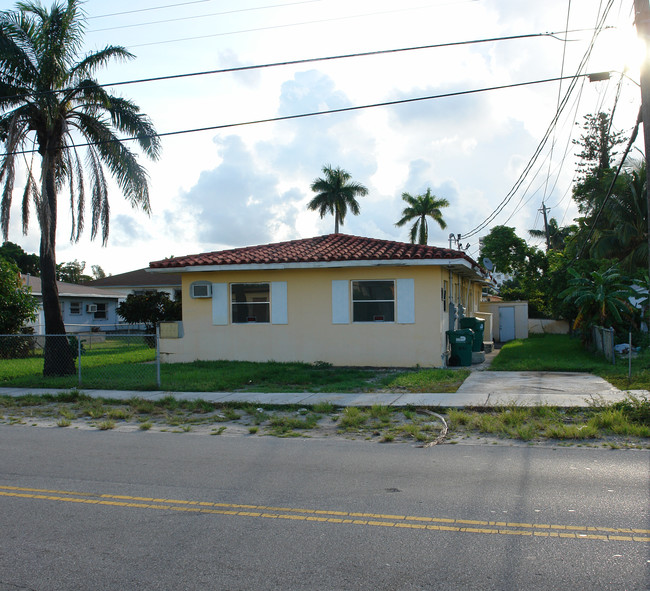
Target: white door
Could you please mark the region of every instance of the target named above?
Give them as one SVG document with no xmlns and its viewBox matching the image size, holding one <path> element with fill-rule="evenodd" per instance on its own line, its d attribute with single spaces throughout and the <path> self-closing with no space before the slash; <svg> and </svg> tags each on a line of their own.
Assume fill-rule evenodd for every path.
<svg viewBox="0 0 650 591">
<path fill-rule="evenodd" d="M 507 307 L 499 307 L 499 341 L 503 343 L 515 339 L 515 310 L 514 306 L 509 306 Z"/>
</svg>

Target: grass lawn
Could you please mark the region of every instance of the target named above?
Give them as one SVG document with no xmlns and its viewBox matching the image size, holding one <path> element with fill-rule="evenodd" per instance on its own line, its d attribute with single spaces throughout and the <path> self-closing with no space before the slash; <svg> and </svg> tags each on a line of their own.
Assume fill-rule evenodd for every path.
<svg viewBox="0 0 650 591">
<path fill-rule="evenodd" d="M 84 348 L 81 358 L 82 375 L 83 379 L 82 385 L 86 388 L 131 389 L 156 389 L 156 370 L 153 362 L 155 358 L 155 349 L 151 349 L 139 337 L 127 338 L 109 338 L 102 342 L 93 342 L 92 347 Z M 42 350 L 37 349 L 32 356 L 22 359 L 0 359 L 0 387 L 26 387 L 71 388 L 79 386 L 78 375 L 71 376 L 46 378 L 42 377 L 43 365 Z M 79 368 L 79 359 L 74 364 Z"/>
<path fill-rule="evenodd" d="M 292 392 L 455 392 L 470 373 L 465 369 L 408 369 L 333 367 L 325 363 L 302 363 L 213 361 L 161 365 L 162 390 L 204 392 L 219 391 Z M 535 335 L 523 340 L 506 343 L 492 362 L 491 369 L 517 371 L 571 371 L 590 372 L 602 377 L 620 389 L 650 389 L 650 352 L 646 351 L 632 361 L 632 379 L 628 380 L 628 359 L 618 359 L 614 366 L 602 357 L 584 350 L 579 340 L 563 335 Z M 81 358 L 82 374 L 81 388 L 88 389 L 135 390 L 157 390 L 155 360 L 155 351 L 142 342 L 107 338 L 104 343 L 95 343 L 84 351 Z M 0 387 L 43 387 L 64 389 L 79 387 L 78 377 L 42 378 L 42 355 L 26 359 L 0 360 Z"/>
<path fill-rule="evenodd" d="M 344 367 L 334 367 L 327 364 L 290 363 L 270 362 L 262 363 L 227 361 L 203 362 L 178 364 L 163 364 L 161 368 L 162 382 L 166 390 L 175 391 L 244 391 L 267 392 L 369 392 L 385 390 L 412 392 L 455 392 L 467 376 L 469 371 L 444 370 L 440 369 L 410 370 Z"/>
<path fill-rule="evenodd" d="M 163 390 L 183 392 L 244 391 L 267 392 L 371 392 L 384 390 L 410 392 L 455 392 L 469 374 L 468 370 L 416 369 L 391 369 L 336 367 L 323 363 L 288 363 L 270 362 L 262 363 L 227 361 L 198 361 L 193 363 L 161 364 L 161 386 Z M 107 339 L 105 343 L 96 344 L 84 351 L 81 358 L 82 380 L 79 385 L 78 375 L 49 378 L 42 377 L 43 359 L 41 353 L 26 359 L 0 360 L 0 387 L 69 388 L 124 390 L 157 390 L 155 359 L 155 351 L 142 343 L 128 343 L 123 340 Z"/>
<path fill-rule="evenodd" d="M 632 359 L 632 377 L 628 380 L 628 360 L 617 358 L 615 366 L 603 357 L 585 350 L 579 340 L 565 335 L 549 335 L 531 335 L 528 339 L 512 341 L 504 345 L 491 364 L 491 369 L 499 371 L 553 371 L 588 372 L 601 376 L 620 389 L 641 389 L 650 390 L 650 351 L 645 351 Z"/>
</svg>

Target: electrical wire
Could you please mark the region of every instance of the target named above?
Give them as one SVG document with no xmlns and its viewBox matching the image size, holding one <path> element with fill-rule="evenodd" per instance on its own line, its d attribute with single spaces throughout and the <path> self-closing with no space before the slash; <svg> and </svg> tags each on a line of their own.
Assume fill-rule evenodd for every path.
<svg viewBox="0 0 650 591">
<path fill-rule="evenodd" d="M 596 229 L 597 223 L 601 214 L 603 211 L 607 202 L 611 196 L 616 182 L 624 165 L 626 158 L 636 138 L 640 124 L 642 121 L 642 108 L 640 108 L 636 123 L 628 143 L 604 199 L 594 219 L 587 237 L 583 242 L 580 249 L 575 257 L 574 262 L 578 260 L 582 254 L 586 245 L 589 243 Z"/>
<path fill-rule="evenodd" d="M 323 1 L 321 0 L 300 0 L 300 1 L 256 7 L 238 9 L 213 13 L 181 17 L 177 17 L 168 19 L 123 25 L 109 27 L 97 29 L 89 29 L 87 33 L 93 33 L 114 30 L 169 23 L 189 20 L 193 20 L 238 13 L 247 12 L 305 4 Z M 133 12 L 140 12 L 138 11 L 130 11 Z"/>
<path fill-rule="evenodd" d="M 383 50 L 371 51 L 286 61 L 218 69 L 129 80 L 104 83 L 97 85 L 102 88 L 172 80 L 185 78 L 228 73 L 242 72 L 254 70 L 336 60 L 382 55 L 406 52 L 495 42 L 533 38 L 549 37 L 554 38 L 555 33 L 532 33 L 527 34 L 433 44 Z M 73 88 L 68 87 L 61 89 L 55 89 L 3 97 L 4 101 L 31 96 L 35 97 L 70 92 Z"/>
<path fill-rule="evenodd" d="M 518 179 L 500 203 L 486 219 L 470 231 L 463 234 L 463 239 L 468 238 L 473 236 L 488 226 L 501 212 L 510 201 L 521 186 L 541 153 L 558 121 L 561 113 L 565 108 L 579 78 L 586 76 L 579 73 L 585 68 L 594 47 L 595 41 L 599 33 L 603 30 L 606 18 L 613 4 L 614 0 L 608 0 L 608 3 L 597 23 L 591 42 L 580 63 L 575 77 L 571 77 L 571 83 L 565 94 L 560 107 L 555 114 L 536 150 Z"/>
<path fill-rule="evenodd" d="M 154 137 L 169 137 L 184 134 L 218 130 L 237 127 L 305 118 L 323 115 L 350 112 L 380 107 L 398 105 L 437 99 L 462 96 L 505 89 L 517 88 L 554 82 L 558 82 L 560 78 L 551 78 L 468 90 L 411 98 L 326 110 L 247 121 L 242 122 L 208 126 L 197 128 L 150 134 L 144 134 L 137 136 L 117 139 L 104 142 L 90 142 L 67 145 L 65 149 L 98 145 L 104 143 L 135 141 L 142 139 Z M 573 81 L 578 77 L 585 77 L 590 74 L 582 74 L 564 77 Z M 30 153 L 35 150 L 14 151 L 12 154 L 19 154 Z M 0 156 L 9 155 L 5 153 Z"/>
<path fill-rule="evenodd" d="M 136 9 L 128 11 L 119 12 L 106 14 L 90 16 L 86 17 L 87 20 L 118 16 L 143 12 L 146 12 L 176 7 L 209 2 L 214 0 L 193 0 L 191 1 L 185 2 L 168 5 L 149 7 L 151 8 Z"/>
</svg>

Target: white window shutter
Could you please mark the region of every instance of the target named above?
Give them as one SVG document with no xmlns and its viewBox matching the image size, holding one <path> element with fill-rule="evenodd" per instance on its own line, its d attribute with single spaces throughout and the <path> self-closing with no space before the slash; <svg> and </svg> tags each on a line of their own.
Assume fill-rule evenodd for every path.
<svg viewBox="0 0 650 591">
<path fill-rule="evenodd" d="M 287 288 L 287 281 L 271 282 L 271 324 L 288 324 L 288 311 Z"/>
<path fill-rule="evenodd" d="M 414 279 L 397 279 L 396 283 L 397 299 L 397 322 L 401 324 L 410 324 L 415 323 L 415 307 L 414 284 Z"/>
<path fill-rule="evenodd" d="M 212 325 L 227 325 L 229 316 L 228 311 L 228 283 L 212 283 Z"/>
<path fill-rule="evenodd" d="M 332 280 L 332 324 L 349 324 L 350 320 L 349 300 L 350 296 L 349 291 L 349 282 L 346 280 Z"/>
</svg>

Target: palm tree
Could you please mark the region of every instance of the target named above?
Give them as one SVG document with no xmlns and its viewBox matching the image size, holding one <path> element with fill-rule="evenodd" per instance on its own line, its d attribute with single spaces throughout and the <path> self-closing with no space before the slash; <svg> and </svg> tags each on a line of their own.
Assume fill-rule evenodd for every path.
<svg viewBox="0 0 650 591">
<path fill-rule="evenodd" d="M 83 57 L 79 55 L 85 24 L 80 0 L 67 0 L 54 4 L 49 11 L 36 1 L 20 2 L 15 12 L 0 12 L 0 135 L 6 153 L 0 156 L 0 181 L 3 185 L 0 220 L 3 237 L 7 239 L 16 168 L 19 155 L 31 153 L 40 155 L 40 179 L 37 183 L 33 157 L 26 161 L 26 180 L 22 198 L 23 232 L 27 231 L 31 202 L 35 208 L 41 232 L 40 261 L 45 329 L 48 335 L 65 335 L 56 282 L 56 241 L 58 193 L 66 184 L 69 191 L 72 216 L 72 241 L 78 240 L 83 229 L 86 197 L 84 163 L 79 155 L 80 145 L 85 146 L 85 162 L 90 188 L 91 238 L 95 237 L 100 227 L 104 246 L 108 238 L 109 220 L 108 192 L 104 166 L 108 168 L 128 201 L 146 211 L 150 211 L 147 173 L 134 154 L 115 134 L 122 133 L 133 136 L 145 154 L 153 159 L 159 156 L 160 143 L 151 122 L 133 102 L 110 94 L 94 80 L 94 72 L 112 60 L 127 60 L 134 56 L 122 47 L 110 46 Z M 44 376 L 74 373 L 74 362 L 65 337 L 46 338 Z"/>
<path fill-rule="evenodd" d="M 548 232 L 547 251 L 550 250 L 562 251 L 565 247 L 566 239 L 575 231 L 576 227 L 574 226 L 569 226 L 559 227 L 556 218 L 551 218 L 548 222 Z M 547 239 L 547 235 L 545 230 L 532 229 L 527 231 L 531 237 L 538 238 Z"/>
<path fill-rule="evenodd" d="M 591 256 L 596 258 L 618 259 L 625 271 L 633 273 L 637 268 L 647 268 L 648 262 L 648 206 L 646 196 L 647 173 L 645 159 L 634 165 L 623 174 L 624 184 L 610 198 L 603 211 L 603 227 L 596 230 L 594 242 L 590 251 Z"/>
<path fill-rule="evenodd" d="M 558 295 L 567 302 L 574 302 L 579 308 L 578 315 L 574 323 L 574 328 L 585 325 L 589 326 L 595 324 L 602 326 L 610 325 L 615 321 L 621 323 L 623 313 L 629 313 L 633 310 L 628 298 L 635 296 L 636 292 L 631 287 L 628 279 L 621 275 L 617 267 L 613 266 L 603 272 L 594 271 L 586 276 L 582 276 L 573 268 L 567 269 L 572 277 L 568 283 L 568 287 Z"/>
<path fill-rule="evenodd" d="M 360 209 L 356 197 L 367 195 L 368 190 L 364 185 L 351 181 L 351 175 L 340 167 L 334 168 L 330 165 L 325 165 L 322 170 L 326 178 L 316 178 L 311 186 L 311 191 L 318 193 L 308 204 L 309 210 L 318 210 L 321 218 L 329 213 L 335 216 L 335 228 L 334 233 L 339 234 L 339 225 L 343 225 L 348 208 L 355 215 L 359 215 Z"/>
<path fill-rule="evenodd" d="M 437 222 L 441 229 L 445 229 L 447 225 L 442 216 L 441 208 L 450 206 L 448 200 L 443 198 L 439 198 L 431 194 L 431 189 L 427 188 L 426 193 L 422 195 L 413 196 L 405 192 L 402 195 L 402 199 L 409 205 L 402 210 L 402 217 L 395 225 L 399 228 L 412 221 L 416 220 L 410 230 L 410 239 L 411 243 L 415 244 L 417 239 L 418 244 L 426 245 L 428 241 L 428 228 L 427 217 L 431 218 Z"/>
</svg>

